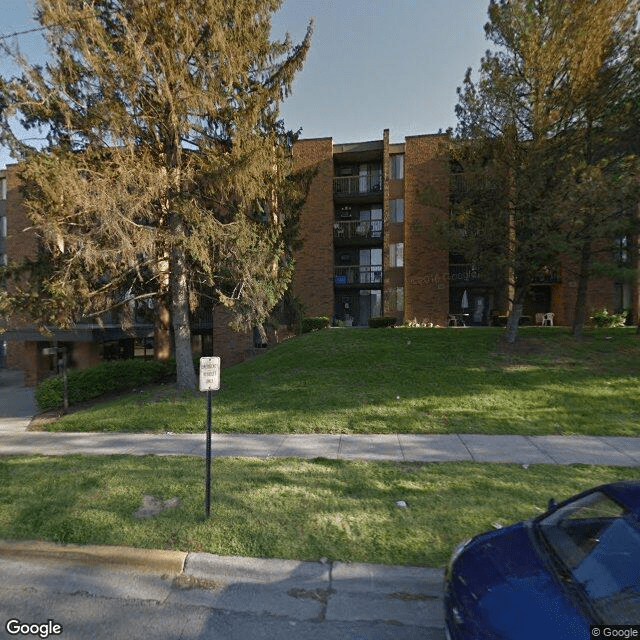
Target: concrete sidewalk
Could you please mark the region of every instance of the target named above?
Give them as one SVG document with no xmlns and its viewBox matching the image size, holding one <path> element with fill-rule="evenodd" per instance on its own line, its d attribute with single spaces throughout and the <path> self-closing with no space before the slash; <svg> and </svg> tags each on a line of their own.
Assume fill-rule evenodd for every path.
<svg viewBox="0 0 640 640">
<path fill-rule="evenodd" d="M 625 466 L 640 466 L 640 438 L 605 436 L 539 436 L 448 434 L 424 435 L 398 434 L 368 435 L 313 434 L 309 435 L 212 434 L 212 456 L 269 458 L 294 457 L 310 459 L 320 457 L 333 459 L 406 462 L 429 462 L 462 461 L 531 464 L 569 464 L 580 463 Z M 0 431 L 0 455 L 64 455 L 74 453 L 94 455 L 120 454 L 143 455 L 147 454 L 205 456 L 205 434 L 186 434 L 60 433 Z"/>
<path fill-rule="evenodd" d="M 400 434 L 366 435 L 324 434 L 214 434 L 212 438 L 212 456 L 225 456 L 267 458 L 273 457 L 328 458 L 332 459 L 411 462 L 465 461 L 530 464 L 572 464 L 576 463 L 627 466 L 640 466 L 640 437 L 588 436 L 545 436 L 446 434 L 424 435 Z M 38 410 L 32 389 L 24 387 L 21 373 L 0 369 L 0 455 L 63 455 L 73 453 L 91 454 L 176 455 L 205 456 L 205 434 L 196 434 L 54 433 L 26 431 L 29 423 Z"/>
<path fill-rule="evenodd" d="M 6 369 L 0 369 L 0 434 L 11 432 L 25 432 L 33 416 L 38 413 L 38 408 L 34 394 L 34 388 L 24 387 L 24 376 L 22 372 Z"/>
</svg>

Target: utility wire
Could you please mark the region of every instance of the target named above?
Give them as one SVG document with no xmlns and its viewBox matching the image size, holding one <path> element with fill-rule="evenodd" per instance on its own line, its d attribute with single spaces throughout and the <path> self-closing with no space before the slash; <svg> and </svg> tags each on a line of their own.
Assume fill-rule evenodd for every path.
<svg viewBox="0 0 640 640">
<path fill-rule="evenodd" d="M 0 35 L 0 40 L 8 39 L 16 36 L 23 35 L 40 31 L 43 31 L 47 28 L 43 27 L 39 27 L 37 28 L 33 28 L 28 30 L 20 31 L 5 35 Z"/>
</svg>

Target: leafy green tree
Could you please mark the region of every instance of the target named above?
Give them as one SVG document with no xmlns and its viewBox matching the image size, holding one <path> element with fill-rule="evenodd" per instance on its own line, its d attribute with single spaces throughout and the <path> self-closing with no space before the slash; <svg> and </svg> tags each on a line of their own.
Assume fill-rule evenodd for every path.
<svg viewBox="0 0 640 640">
<path fill-rule="evenodd" d="M 135 298 L 152 297 L 160 316 L 165 302 L 173 328 L 179 387 L 195 387 L 189 318 L 191 301 L 205 297 L 235 309 L 239 325 L 261 322 L 287 287 L 292 268 L 286 239 L 304 190 L 291 177 L 291 146 L 295 137 L 278 119 L 279 105 L 288 94 L 310 46 L 311 24 L 301 44 L 271 40 L 271 16 L 282 0 L 37 0 L 37 15 L 49 45 L 49 60 L 44 68 L 31 65 L 16 51 L 4 50 L 22 65 L 22 76 L 0 80 L 2 140 L 21 161 L 26 205 L 44 250 L 37 262 L 23 266 L 30 278 L 15 278 L 12 301 L 47 323 L 69 324 L 114 307 L 127 308 Z M 45 149 L 34 149 L 14 136 L 11 124 L 16 115 L 26 128 L 39 128 L 48 136 Z"/>
<path fill-rule="evenodd" d="M 587 240 L 602 239 L 620 225 L 632 197 L 635 166 L 611 136 L 614 127 L 625 128 L 621 116 L 630 95 L 621 90 L 619 79 L 632 70 L 634 31 L 639 5 L 636 0 L 491 0 L 486 35 L 496 48 L 482 58 L 478 81 L 474 83 L 470 69 L 458 93 L 456 143 L 453 147 L 455 163 L 465 171 L 454 179 L 458 186 L 453 209 L 452 226 L 463 231 L 457 242 L 478 262 L 506 274 L 511 310 L 507 332 L 508 341 L 515 340 L 526 294 L 542 270 L 555 268 L 561 254 L 575 255 Z M 600 188 L 598 198 L 587 197 L 587 190 L 596 181 Z M 598 132 L 598 139 L 589 148 L 588 137 Z M 589 230 L 590 238 L 577 232 L 580 228 Z"/>
</svg>

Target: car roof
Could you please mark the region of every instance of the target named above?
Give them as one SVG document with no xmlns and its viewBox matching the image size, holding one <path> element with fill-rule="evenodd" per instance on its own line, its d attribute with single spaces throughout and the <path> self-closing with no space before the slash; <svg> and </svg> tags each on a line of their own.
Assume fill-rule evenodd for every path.
<svg viewBox="0 0 640 640">
<path fill-rule="evenodd" d="M 640 480 L 626 480 L 603 485 L 595 489 L 603 492 L 619 504 L 623 506 L 633 513 L 636 518 L 640 520 Z"/>
</svg>

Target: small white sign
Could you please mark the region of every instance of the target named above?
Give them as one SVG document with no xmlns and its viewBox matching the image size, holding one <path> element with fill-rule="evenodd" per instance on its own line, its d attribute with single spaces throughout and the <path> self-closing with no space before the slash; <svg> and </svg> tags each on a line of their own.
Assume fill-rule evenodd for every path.
<svg viewBox="0 0 640 640">
<path fill-rule="evenodd" d="M 220 357 L 200 357 L 199 387 L 200 391 L 219 390 L 220 388 L 220 365 L 221 361 Z"/>
</svg>

